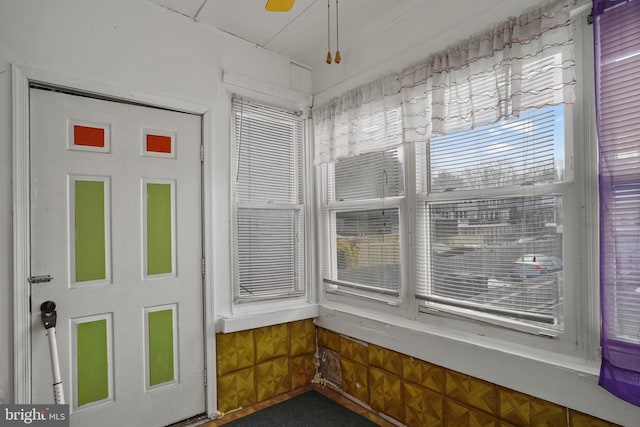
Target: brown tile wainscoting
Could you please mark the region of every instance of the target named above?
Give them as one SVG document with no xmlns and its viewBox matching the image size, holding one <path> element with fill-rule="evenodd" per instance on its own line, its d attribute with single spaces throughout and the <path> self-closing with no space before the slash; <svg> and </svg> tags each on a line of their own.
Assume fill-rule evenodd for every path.
<svg viewBox="0 0 640 427">
<path fill-rule="evenodd" d="M 385 414 L 408 426 L 444 426 L 509 427 L 513 426 L 534 427 L 540 426 L 557 427 L 611 427 L 616 425 L 550 402 L 509 389 L 390 350 L 318 327 L 319 374 L 347 393 L 368 405 L 375 411 Z"/>
<path fill-rule="evenodd" d="M 315 375 L 316 369 L 315 355 L 316 347 L 316 329 L 312 319 L 299 321 L 226 334 L 216 334 L 217 354 L 217 376 L 218 410 L 223 413 L 240 408 L 247 407 L 310 384 Z"/>
<path fill-rule="evenodd" d="M 454 371 L 369 343 L 364 342 L 315 326 L 311 319 L 225 334 L 216 334 L 218 410 L 224 413 L 266 402 L 277 402 L 309 386 L 316 375 L 376 411 L 409 426 L 478 426 L 508 427 L 512 426 L 535 427 L 539 426 L 560 427 L 611 427 L 617 425 L 550 402 Z"/>
</svg>

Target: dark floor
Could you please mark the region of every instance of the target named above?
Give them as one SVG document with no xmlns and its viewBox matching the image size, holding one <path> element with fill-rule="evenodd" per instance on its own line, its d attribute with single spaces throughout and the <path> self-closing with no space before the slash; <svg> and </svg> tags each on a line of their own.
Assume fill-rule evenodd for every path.
<svg viewBox="0 0 640 427">
<path fill-rule="evenodd" d="M 227 413 L 220 419 L 204 424 L 204 427 L 213 427 L 222 426 L 240 418 L 245 417 L 258 411 L 267 408 L 295 397 L 312 390 L 314 390 L 346 408 L 362 416 L 380 426 L 387 427 L 396 427 L 394 424 L 380 417 L 370 410 L 360 405 L 339 393 L 331 388 L 316 384 L 315 384 L 278 396 L 264 402 L 259 403 L 250 407 L 240 409 Z"/>
</svg>

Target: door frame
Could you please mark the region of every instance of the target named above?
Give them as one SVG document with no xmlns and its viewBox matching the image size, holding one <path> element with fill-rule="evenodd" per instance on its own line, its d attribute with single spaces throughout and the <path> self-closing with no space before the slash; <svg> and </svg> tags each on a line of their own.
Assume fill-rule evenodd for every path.
<svg viewBox="0 0 640 427">
<path fill-rule="evenodd" d="M 205 411 L 210 418 L 217 412 L 214 309 L 213 299 L 212 176 L 213 105 L 174 98 L 167 95 L 154 95 L 136 92 L 74 77 L 66 76 L 21 65 L 11 64 L 12 77 L 12 155 L 13 261 L 13 378 L 14 404 L 30 404 L 32 392 L 31 381 L 31 333 L 30 288 L 27 279 L 30 275 L 30 169 L 30 119 L 29 92 L 32 85 L 36 84 L 67 91 L 78 95 L 172 110 L 201 116 L 201 136 L 203 151 L 201 198 L 202 208 L 202 239 L 204 263 L 203 294 L 203 312 L 205 397 Z"/>
</svg>

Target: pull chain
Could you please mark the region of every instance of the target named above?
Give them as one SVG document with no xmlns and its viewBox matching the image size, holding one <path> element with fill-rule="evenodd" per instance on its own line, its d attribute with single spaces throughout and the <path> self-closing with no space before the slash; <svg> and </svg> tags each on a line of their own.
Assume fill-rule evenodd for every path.
<svg viewBox="0 0 640 427">
<path fill-rule="evenodd" d="M 331 65 L 332 61 L 331 51 L 330 42 L 330 0 L 327 0 L 327 21 L 328 29 L 327 33 L 328 45 L 328 50 L 326 58 L 326 63 Z"/>
<path fill-rule="evenodd" d="M 341 61 L 341 56 L 339 48 L 339 12 L 338 1 L 340 0 L 336 0 L 336 46 L 335 63 L 340 63 Z"/>
</svg>

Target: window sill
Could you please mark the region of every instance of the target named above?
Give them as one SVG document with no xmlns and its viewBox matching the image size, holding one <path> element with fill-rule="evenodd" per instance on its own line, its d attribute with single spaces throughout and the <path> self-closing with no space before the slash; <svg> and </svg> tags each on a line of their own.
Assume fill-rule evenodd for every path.
<svg viewBox="0 0 640 427">
<path fill-rule="evenodd" d="M 381 316 L 373 311 L 337 303 L 324 303 L 320 307 L 316 325 L 321 327 L 377 345 L 505 387 L 571 408 L 575 410 L 624 425 L 634 424 L 637 420 L 638 408 L 618 399 L 598 386 L 599 361 L 590 361 L 573 356 L 476 334 L 454 330 L 435 322 L 427 323 L 385 315 Z"/>
<path fill-rule="evenodd" d="M 297 306 L 288 307 L 283 309 L 265 309 L 235 314 L 218 318 L 216 322 L 216 332 L 228 333 L 235 332 L 301 320 L 318 317 L 319 313 L 319 306 L 315 304 L 304 303 Z"/>
<path fill-rule="evenodd" d="M 426 301 L 419 301 L 419 312 L 421 316 L 424 315 L 434 314 L 447 317 L 454 319 L 458 319 L 483 322 L 489 324 L 499 327 L 543 337 L 550 338 L 554 338 L 563 334 L 562 330 L 553 328 L 546 325 L 539 324 L 536 326 L 533 324 L 521 322 L 515 319 L 511 320 L 507 319 L 500 315 L 495 315 L 491 313 L 479 313 L 466 307 L 459 307 L 442 304 L 430 304 Z"/>
</svg>

